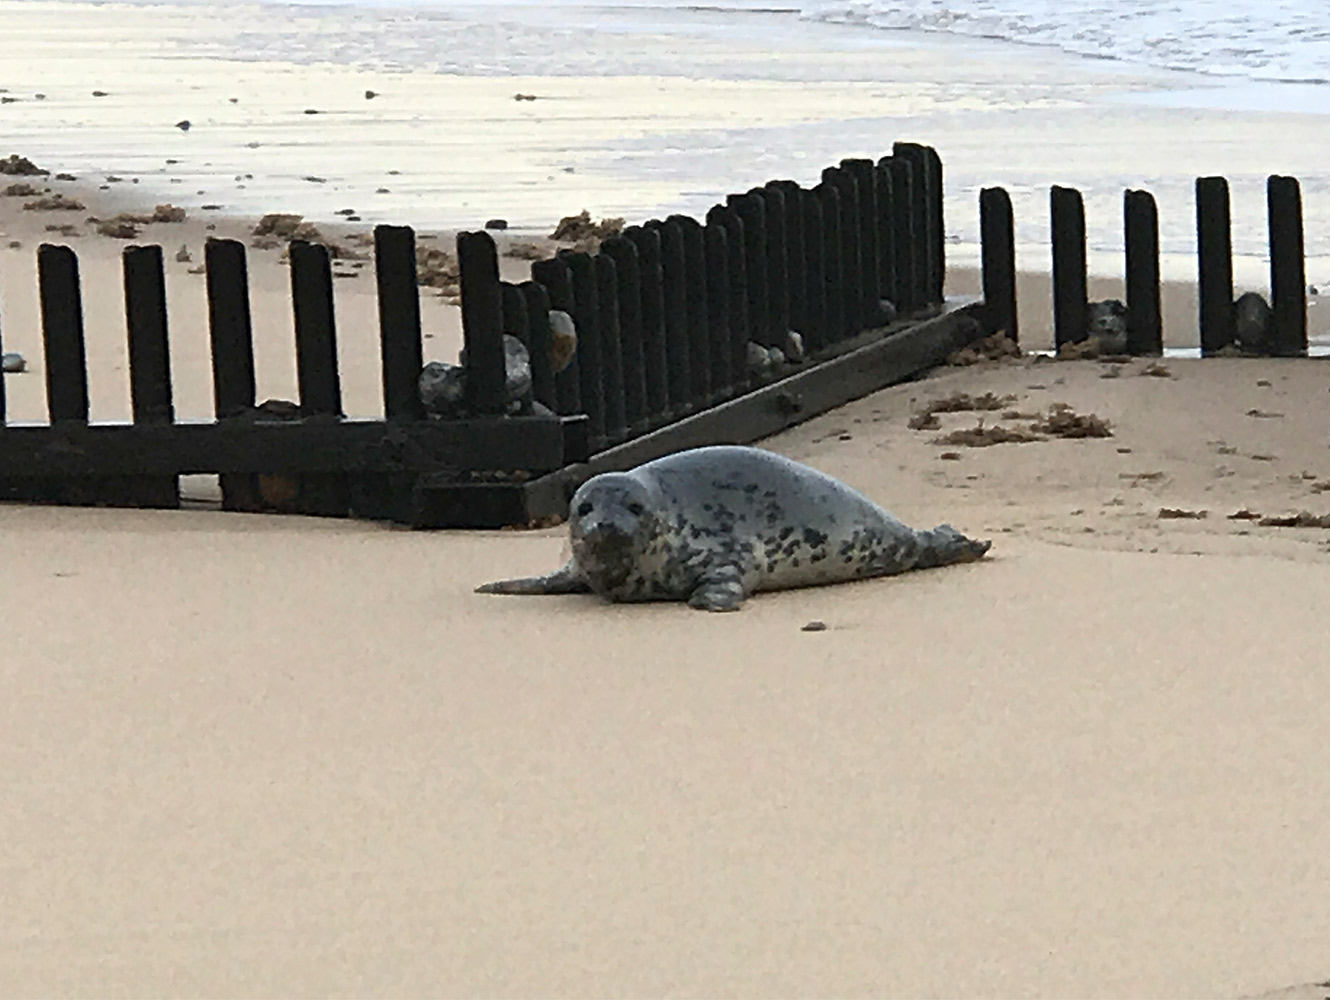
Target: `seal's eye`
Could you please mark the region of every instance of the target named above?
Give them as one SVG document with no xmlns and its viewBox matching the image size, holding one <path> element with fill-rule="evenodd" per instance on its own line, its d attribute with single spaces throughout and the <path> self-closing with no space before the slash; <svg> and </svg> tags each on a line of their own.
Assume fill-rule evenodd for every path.
<svg viewBox="0 0 1330 1000">
<path fill-rule="evenodd" d="M 635 516 L 641 516 L 644 512 L 645 508 L 641 503 L 634 501 L 627 504 L 627 510 Z"/>
<path fill-rule="evenodd" d="M 588 501 L 584 501 L 577 509 L 577 516 L 584 517 L 590 514 L 593 509 L 593 504 Z"/>
</svg>

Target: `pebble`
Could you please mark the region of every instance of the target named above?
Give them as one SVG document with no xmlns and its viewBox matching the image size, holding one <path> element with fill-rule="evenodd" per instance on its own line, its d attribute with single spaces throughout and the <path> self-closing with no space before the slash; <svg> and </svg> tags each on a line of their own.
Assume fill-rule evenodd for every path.
<svg viewBox="0 0 1330 1000">
<path fill-rule="evenodd" d="M 13 352 L 8 352 L 0 356 L 0 369 L 5 373 L 21 373 L 27 371 L 27 363 L 25 358 L 21 354 Z"/>
<path fill-rule="evenodd" d="M 825 622 L 818 620 L 813 620 L 801 627 L 801 631 L 806 632 L 818 632 L 827 630 L 828 627 Z"/>
</svg>

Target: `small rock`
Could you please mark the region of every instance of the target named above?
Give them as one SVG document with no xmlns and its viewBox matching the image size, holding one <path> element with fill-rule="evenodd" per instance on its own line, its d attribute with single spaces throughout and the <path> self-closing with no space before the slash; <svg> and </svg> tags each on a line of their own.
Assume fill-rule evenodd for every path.
<svg viewBox="0 0 1330 1000">
<path fill-rule="evenodd" d="M 98 98 L 109 96 L 107 92 L 99 90 L 95 90 L 91 92 L 91 96 Z"/>
<path fill-rule="evenodd" d="M 27 371 L 27 363 L 25 358 L 21 354 L 13 352 L 8 352 L 0 356 L 0 369 L 5 373 L 21 373 Z"/>
<path fill-rule="evenodd" d="M 520 93 L 514 94 L 514 100 L 520 102 L 537 100 L 537 96 L 535 95 Z"/>
<path fill-rule="evenodd" d="M 317 109 L 308 108 L 304 109 L 303 113 L 307 115 L 316 115 L 321 112 Z"/>
<path fill-rule="evenodd" d="M 183 263 L 187 263 L 191 262 L 192 258 L 186 244 L 182 244 L 175 255 L 175 261 Z"/>
<path fill-rule="evenodd" d="M 885 326 L 895 322 L 898 317 L 898 310 L 894 302 L 885 298 L 879 299 L 877 314 L 874 318 L 876 324 Z"/>
<path fill-rule="evenodd" d="M 425 365 L 419 376 L 418 389 L 422 404 L 428 413 L 443 416 L 452 416 L 461 413 L 465 398 L 465 367 L 432 360 Z"/>
<path fill-rule="evenodd" d="M 766 348 L 755 342 L 749 341 L 747 345 L 747 366 L 750 375 L 755 378 L 763 377 L 772 370 L 772 360 Z"/>
<path fill-rule="evenodd" d="M 68 173 L 58 173 L 55 177 L 56 180 L 63 181 L 76 181 L 76 176 Z"/>
<path fill-rule="evenodd" d="M 556 373 L 565 369 L 571 362 L 576 353 L 577 339 L 575 322 L 569 314 L 562 310 L 549 310 L 550 343 L 549 352 L 551 370 Z"/>
<path fill-rule="evenodd" d="M 311 183 L 318 183 L 320 184 L 327 183 L 327 178 L 314 175 L 305 175 L 302 179 Z"/>
<path fill-rule="evenodd" d="M 776 367 L 782 366 L 788 362 L 784 353 L 780 348 L 772 347 L 767 351 L 771 364 Z"/>
<path fill-rule="evenodd" d="M 379 96 L 378 92 L 368 89 L 364 90 L 364 98 L 367 100 L 371 100 Z"/>
<path fill-rule="evenodd" d="M 1119 355 L 1126 352 L 1128 343 L 1127 316 L 1126 306 L 1119 300 L 1113 299 L 1087 303 L 1087 339 L 1094 343 L 1100 355 Z"/>
<path fill-rule="evenodd" d="M 802 363 L 806 358 L 803 336 L 796 331 L 790 330 L 786 334 L 784 351 L 789 360 L 796 363 Z"/>
<path fill-rule="evenodd" d="M 823 621 L 818 620 L 814 620 L 807 623 L 801 627 L 801 631 L 806 632 L 815 632 L 826 631 L 828 627 Z"/>
<path fill-rule="evenodd" d="M 1257 292 L 1246 292 L 1234 302 L 1234 328 L 1237 346 L 1245 353 L 1262 355 L 1269 353 L 1272 322 L 1272 310 L 1262 295 Z"/>
<path fill-rule="evenodd" d="M 496 218 L 485 221 L 484 228 L 488 230 L 502 231 L 508 229 L 508 223 L 505 219 Z"/>
<path fill-rule="evenodd" d="M 181 120 L 175 123 L 175 127 L 182 131 L 188 132 L 192 127 L 192 123 L 186 119 L 185 120 Z"/>
</svg>

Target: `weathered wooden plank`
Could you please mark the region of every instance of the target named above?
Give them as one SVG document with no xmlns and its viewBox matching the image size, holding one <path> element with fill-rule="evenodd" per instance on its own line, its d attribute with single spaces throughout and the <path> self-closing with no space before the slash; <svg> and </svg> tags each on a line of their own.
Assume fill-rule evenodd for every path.
<svg viewBox="0 0 1330 1000">
<path fill-rule="evenodd" d="M 844 278 L 843 240 L 841 231 L 842 207 L 838 185 L 824 181 L 812 189 L 821 209 L 821 231 L 824 316 L 821 343 L 824 348 L 844 338 L 848 320 L 846 315 L 849 297 Z"/>
<path fill-rule="evenodd" d="M 245 245 L 235 240 L 209 239 L 205 245 L 206 281 L 209 315 L 209 331 L 212 360 L 215 415 L 221 420 L 244 413 L 255 407 L 256 384 Z M 262 509 L 263 501 L 258 480 L 254 476 L 224 475 L 219 480 L 225 510 L 250 511 Z"/>
<path fill-rule="evenodd" d="M 816 188 L 802 193 L 802 251 L 804 271 L 804 302 L 802 319 L 806 350 L 812 355 L 830 343 L 828 316 L 828 280 L 825 255 L 827 243 L 824 233 L 822 197 Z"/>
<path fill-rule="evenodd" d="M 914 166 L 906 159 L 894 156 L 881 158 L 878 163 L 891 175 L 893 219 L 892 225 L 895 266 L 896 305 L 900 316 L 907 316 L 927 302 L 924 256 L 916 229 L 916 180 Z"/>
<path fill-rule="evenodd" d="M 601 377 L 605 400 L 605 441 L 616 443 L 626 437 L 629 431 L 624 382 L 624 365 L 619 303 L 619 281 L 616 262 L 612 256 L 599 252 L 594 258 L 598 313 L 602 352 Z"/>
<path fill-rule="evenodd" d="M 585 258 L 586 254 L 574 255 L 568 251 L 561 251 L 555 258 L 533 262 L 531 268 L 533 279 L 543 285 L 548 294 L 550 308 L 560 310 L 572 317 L 577 328 L 578 344 L 571 362 L 554 376 L 555 403 L 549 405 L 559 413 L 569 415 L 585 412 L 594 419 L 593 408 L 595 402 L 587 393 L 593 393 L 597 399 L 604 399 L 598 388 L 598 373 L 586 370 L 587 358 L 599 358 L 599 345 L 594 324 L 594 276 L 592 282 L 590 318 L 586 320 L 586 350 L 583 344 L 584 334 L 583 311 L 576 308 L 577 298 L 574 292 L 572 271 L 569 263 L 576 255 Z M 603 430 L 603 409 L 600 426 Z"/>
<path fill-rule="evenodd" d="M 744 287 L 746 294 L 747 340 L 769 346 L 775 346 L 771 333 L 768 286 L 767 239 L 766 207 L 764 198 L 751 191 L 744 194 L 727 195 L 727 205 L 735 211 L 742 223 L 744 236 L 741 245 L 744 251 Z"/>
<path fill-rule="evenodd" d="M 135 246 L 126 249 L 122 256 L 132 411 L 134 422 L 170 424 L 174 419 L 173 395 L 169 356 L 169 339 L 162 249 L 158 246 Z M 179 506 L 179 484 L 176 476 L 160 477 L 125 477 L 113 491 L 128 505 L 147 508 L 174 508 Z"/>
<path fill-rule="evenodd" d="M 686 317 L 689 408 L 708 405 L 713 397 L 709 311 L 709 288 L 704 228 L 698 221 L 688 216 L 676 215 L 666 220 L 679 228 L 682 241 L 682 300 Z"/>
<path fill-rule="evenodd" d="M 772 345 L 783 348 L 787 332 L 791 329 L 791 308 L 789 274 L 786 194 L 779 186 L 769 184 L 752 192 L 764 200 L 767 238 L 768 322 Z"/>
<path fill-rule="evenodd" d="M 0 434 L 0 469 L 27 469 L 40 476 L 152 475 L 353 472 L 418 472 L 448 470 L 513 470 L 546 471 L 558 468 L 564 462 L 564 426 L 561 417 L 484 417 L 402 423 L 317 417 L 291 419 L 234 418 L 215 422 L 180 422 L 173 424 L 8 424 Z"/>
<path fill-rule="evenodd" d="M 840 285 L 843 299 L 838 318 L 837 339 L 844 339 L 854 335 L 864 328 L 865 299 L 862 280 L 859 197 L 857 181 L 852 173 L 839 167 L 829 167 L 822 171 L 823 182 L 833 185 L 838 193 L 838 231 L 840 239 Z M 824 203 L 824 221 L 826 217 L 827 207 Z"/>
<path fill-rule="evenodd" d="M 1159 355 L 1163 351 L 1161 307 L 1158 216 L 1154 197 L 1147 191 L 1127 190 L 1124 196 L 1125 274 L 1128 338 L 1128 352 L 1135 355 Z"/>
<path fill-rule="evenodd" d="M 683 227 L 674 217 L 660 224 L 658 228 L 661 255 L 660 268 L 669 398 L 669 408 L 675 416 L 681 415 L 692 407 L 694 394 L 691 355 L 692 342 L 691 325 L 695 317 L 690 316 L 685 241 Z"/>
<path fill-rule="evenodd" d="M 556 387 L 559 391 L 560 413 L 569 413 L 564 408 L 566 403 L 577 402 L 590 420 L 589 432 L 593 449 L 602 446 L 606 438 L 607 400 L 604 384 L 605 360 L 595 262 L 589 255 L 579 252 L 561 252 L 554 261 L 533 263 L 533 275 L 550 289 L 552 305 L 572 315 L 576 329 L 575 379 L 563 380 L 567 371 L 556 376 Z M 567 287 L 565 292 L 557 270 L 558 263 L 566 267 Z M 576 393 L 569 391 L 565 398 L 564 385 L 570 381 Z"/>
<path fill-rule="evenodd" d="M 618 336 L 621 358 L 622 395 L 627 432 L 631 434 L 645 433 L 649 423 L 646 363 L 643 328 L 640 265 L 636 245 L 626 237 L 617 236 L 603 241 L 598 256 L 607 256 L 614 261 L 616 282 Z"/>
<path fill-rule="evenodd" d="M 1052 250 L 1052 273 L 1054 308 L 1054 338 L 1056 347 L 1084 340 L 1087 335 L 1087 281 L 1085 219 L 1082 196 L 1078 190 L 1054 185 L 1050 193 L 1050 207 Z"/>
<path fill-rule="evenodd" d="M 1013 213 L 1010 196 L 1004 189 L 995 187 L 980 190 L 980 217 L 983 297 L 989 313 L 989 323 L 996 330 L 1004 331 L 1012 341 L 1019 343 Z"/>
<path fill-rule="evenodd" d="M 42 244 L 38 255 L 40 303 L 44 348 L 48 410 L 51 421 L 87 421 L 89 410 L 82 307 L 77 257 L 69 247 Z"/>
<path fill-rule="evenodd" d="M 709 219 L 703 228 L 703 237 L 706 271 L 706 297 L 709 370 L 710 402 L 726 398 L 731 391 L 733 384 L 731 338 L 729 323 L 729 309 L 731 297 L 729 286 L 729 252 L 727 242 L 727 229 L 720 219 Z"/>
<path fill-rule="evenodd" d="M 840 166 L 855 179 L 858 211 L 855 225 L 859 248 L 861 307 L 860 325 L 864 328 L 875 326 L 880 322 L 879 300 L 882 296 L 880 285 L 879 245 L 877 219 L 877 186 L 874 174 L 877 166 L 872 159 L 850 158 L 841 160 Z"/>
<path fill-rule="evenodd" d="M 669 385 L 670 363 L 666 329 L 662 261 L 662 235 L 659 222 L 653 221 L 645 225 L 629 227 L 623 233 L 637 248 L 639 285 L 641 301 L 642 345 L 648 423 L 654 426 L 671 418 Z"/>
<path fill-rule="evenodd" d="M 526 342 L 530 355 L 532 374 L 532 399 L 557 412 L 557 398 L 554 373 L 551 362 L 550 297 L 545 285 L 531 279 L 517 286 L 523 296 L 527 325 L 528 338 Z"/>
<path fill-rule="evenodd" d="M 744 221 L 733 208 L 728 206 L 715 206 L 708 213 L 708 223 L 715 222 L 724 227 L 727 265 L 728 305 L 726 314 L 727 339 L 724 347 L 729 352 L 730 393 L 742 391 L 750 381 L 747 366 L 747 347 L 750 331 L 746 266 L 749 255 L 745 246 L 746 232 Z"/>
<path fill-rule="evenodd" d="M 462 306 L 463 339 L 466 356 L 466 393 L 468 405 L 475 413 L 502 414 L 506 409 L 502 295 L 496 247 L 492 238 L 486 231 L 458 233 L 457 240 Z"/>
<path fill-rule="evenodd" d="M 1213 355 L 1235 341 L 1229 189 L 1224 177 L 1203 177 L 1196 180 L 1199 319 L 1201 350 L 1203 356 Z"/>
<path fill-rule="evenodd" d="M 325 246 L 297 240 L 289 245 L 290 274 L 296 347 L 297 371 L 301 412 L 306 415 L 319 414 L 343 415 L 333 300 L 333 288 L 329 253 Z"/>
<path fill-rule="evenodd" d="M 419 393 L 419 378 L 423 363 L 423 348 L 414 232 L 410 227 L 381 225 L 374 229 L 375 265 L 380 342 L 384 415 L 391 420 L 420 420 L 425 416 Z"/>
<path fill-rule="evenodd" d="M 1271 285 L 1272 320 L 1270 338 L 1270 353 L 1275 356 L 1292 357 L 1306 354 L 1308 345 L 1305 265 L 1301 191 L 1297 178 L 1276 175 L 1268 178 L 1267 184 Z"/>
<path fill-rule="evenodd" d="M 915 222 L 916 237 L 923 243 L 922 256 L 924 265 L 922 273 L 924 304 L 942 302 L 945 279 L 945 234 L 943 172 L 941 159 L 934 148 L 920 144 L 898 142 L 893 144 L 893 156 L 905 158 L 912 163 L 915 182 L 916 211 Z"/>
</svg>

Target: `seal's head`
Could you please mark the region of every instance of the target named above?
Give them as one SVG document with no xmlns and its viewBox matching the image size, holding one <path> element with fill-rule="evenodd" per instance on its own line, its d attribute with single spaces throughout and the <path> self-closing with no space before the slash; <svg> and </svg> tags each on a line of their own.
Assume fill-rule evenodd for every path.
<svg viewBox="0 0 1330 1000">
<path fill-rule="evenodd" d="M 618 595 L 639 586 L 641 562 L 657 533 L 656 504 L 650 488 L 629 474 L 609 473 L 597 476 L 585 483 L 575 494 L 570 505 L 570 533 L 574 555 L 581 570 L 593 590 L 604 595 Z"/>
</svg>

